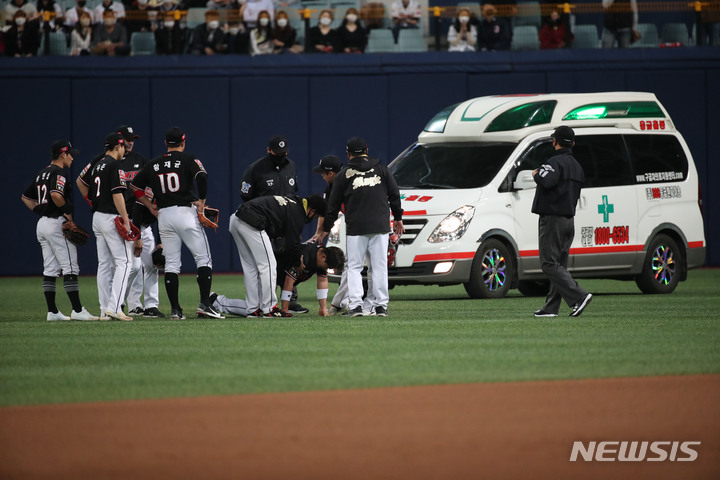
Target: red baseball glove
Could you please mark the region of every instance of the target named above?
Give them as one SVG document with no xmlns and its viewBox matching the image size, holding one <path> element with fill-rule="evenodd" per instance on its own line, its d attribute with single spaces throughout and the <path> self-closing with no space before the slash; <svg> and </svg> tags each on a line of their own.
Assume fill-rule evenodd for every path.
<svg viewBox="0 0 720 480">
<path fill-rule="evenodd" d="M 122 217 L 118 216 L 115 219 L 116 228 L 119 234 L 124 240 L 129 241 L 137 241 L 140 237 L 140 232 L 138 228 L 131 222 L 130 223 L 131 231 L 129 232 L 125 229 Z"/>
</svg>

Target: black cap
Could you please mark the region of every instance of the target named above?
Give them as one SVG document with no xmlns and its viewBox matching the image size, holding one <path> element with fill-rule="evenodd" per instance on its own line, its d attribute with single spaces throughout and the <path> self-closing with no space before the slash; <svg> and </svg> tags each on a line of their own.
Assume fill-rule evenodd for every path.
<svg viewBox="0 0 720 480">
<path fill-rule="evenodd" d="M 274 136 L 269 140 L 268 147 L 273 153 L 280 154 L 288 154 L 288 144 L 287 140 L 284 136 L 278 135 Z"/>
<path fill-rule="evenodd" d="M 183 130 L 179 127 L 171 127 L 166 131 L 165 136 L 166 144 L 170 147 L 175 147 L 180 146 L 185 139 L 185 134 Z"/>
<path fill-rule="evenodd" d="M 59 140 L 54 142 L 51 146 L 51 152 L 52 156 L 57 158 L 61 154 L 66 152 L 70 154 L 71 156 L 75 156 L 79 154 L 78 150 L 73 148 L 70 142 L 66 140 Z"/>
<path fill-rule="evenodd" d="M 121 125 L 115 129 L 115 131 L 122 134 L 126 142 L 135 141 L 133 140 L 141 137 L 136 134 L 131 126 L 125 125 Z"/>
<path fill-rule="evenodd" d="M 338 157 L 331 155 L 327 155 L 322 158 L 317 166 L 313 167 L 312 171 L 315 173 L 320 173 L 339 172 L 342 168 L 342 164 Z"/>
<path fill-rule="evenodd" d="M 122 134 L 114 132 L 106 136 L 104 144 L 106 150 L 111 150 L 117 145 L 124 145 L 125 141 Z"/>
<path fill-rule="evenodd" d="M 359 137 L 353 137 L 348 140 L 346 148 L 347 152 L 353 154 L 363 154 L 367 152 L 367 143 L 363 138 Z"/>
<path fill-rule="evenodd" d="M 556 128 L 551 137 L 556 139 L 561 146 L 565 146 L 570 147 L 573 145 L 575 136 L 573 129 L 567 126 L 561 126 Z"/>
</svg>

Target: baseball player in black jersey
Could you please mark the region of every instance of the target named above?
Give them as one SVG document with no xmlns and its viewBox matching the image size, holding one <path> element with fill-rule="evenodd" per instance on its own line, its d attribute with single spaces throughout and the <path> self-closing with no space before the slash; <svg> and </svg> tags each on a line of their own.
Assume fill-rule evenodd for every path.
<svg viewBox="0 0 720 480">
<path fill-rule="evenodd" d="M 344 256 L 342 250 L 336 247 L 325 247 L 320 244 L 312 243 L 305 243 L 300 246 L 301 258 L 301 266 L 292 265 L 283 257 L 278 258 L 278 275 L 277 282 L 287 293 L 294 286 L 310 279 L 313 275 L 317 275 L 317 294 L 320 316 L 329 316 L 327 308 L 327 291 L 328 287 L 327 270 L 331 268 L 337 271 L 343 268 Z M 226 296 L 212 293 L 211 298 L 214 307 L 221 313 L 240 316 L 247 316 L 253 312 L 248 310 L 246 300 L 230 298 Z M 288 301 L 282 301 L 282 311 L 288 312 Z"/>
<path fill-rule="evenodd" d="M 244 202 L 263 196 L 294 196 L 298 190 L 295 164 L 288 156 L 289 148 L 287 139 L 283 136 L 277 135 L 268 140 L 267 155 L 254 162 L 246 170 L 241 181 L 241 197 Z M 306 313 L 310 310 L 297 303 L 297 290 L 293 288 L 293 297 L 291 302 L 290 309 L 293 313 Z"/>
<path fill-rule="evenodd" d="M 43 272 L 43 289 L 48 309 L 47 321 L 77 320 L 88 321 L 99 319 L 92 315 L 82 306 L 79 296 L 78 276 L 79 272 L 76 246 L 65 238 L 62 231 L 62 224 L 66 221 L 72 221 L 72 186 L 63 170 L 71 166 L 73 159 L 79 152 L 73 148 L 69 141 L 61 140 L 53 143 L 51 147 L 51 163 L 37 174 L 34 180 L 23 193 L 22 200 L 27 207 L 41 217 L 37 224 L 36 235 L 42 249 L 44 267 Z M 69 317 L 60 312 L 56 305 L 56 278 L 62 274 L 65 290 L 72 304 L 72 312 Z"/>
<path fill-rule="evenodd" d="M 151 225 L 155 222 L 155 217 L 141 203 L 137 202 L 132 187 L 125 191 L 126 208 L 136 226 L 141 230 L 141 242 L 135 242 L 135 254 L 132 259 L 127 296 L 128 315 L 158 318 L 166 317 L 158 309 L 159 302 L 158 271 L 153 264 L 151 256 L 156 244 Z M 141 138 L 134 131 L 132 127 L 127 125 L 121 125 L 114 130 L 123 135 L 127 152 L 120 162 L 120 167 L 123 172 L 126 183 L 130 184 L 139 171 L 147 164 L 147 158 L 133 150 L 136 139 Z M 140 298 L 144 294 L 144 308 Z"/>
<path fill-rule="evenodd" d="M 133 319 L 123 313 L 122 306 L 127 288 L 134 246 L 132 242 L 122 239 L 115 224 L 115 217 L 120 216 L 125 229 L 129 232 L 131 227 L 124 196 L 127 186 L 119 163 L 125 155 L 125 144 L 123 136 L 115 131 L 105 138 L 105 157 L 93 165 L 89 164 L 81 173 L 77 183 L 81 192 L 92 203 L 93 219 L 93 228 L 97 241 L 98 268 L 97 273 L 98 294 L 101 310 L 108 317 L 123 321 L 130 321 Z"/>
<path fill-rule="evenodd" d="M 276 255 L 284 255 L 292 265 L 300 266 L 300 236 L 305 224 L 314 218 L 325 213 L 326 203 L 319 195 L 312 195 L 306 198 L 283 196 L 260 197 L 242 204 L 231 218 L 229 229 L 237 246 L 245 278 L 246 298 L 248 309 L 251 317 L 276 316 L 292 316 L 283 313 L 277 305 L 276 287 L 277 267 Z M 276 248 L 273 252 L 273 242 Z"/>
<path fill-rule="evenodd" d="M 172 311 L 171 319 L 185 319 L 178 297 L 179 281 L 178 275 L 181 267 L 181 249 L 183 242 L 193 255 L 197 269 L 197 280 L 200 292 L 200 303 L 196 311 L 197 317 L 208 318 L 225 318 L 213 308 L 209 299 L 212 282 L 212 263 L 209 245 L 205 232 L 199 221 L 197 212 L 204 210 L 207 191 L 207 174 L 200 160 L 193 155 L 185 153 L 186 135 L 180 127 L 172 127 L 166 132 L 165 141 L 168 151 L 160 157 L 154 159 L 141 170 L 132 182 L 136 197 L 148 208 L 158 212 L 158 226 L 165 258 L 165 284 Z M 145 193 L 148 186 L 154 194 L 155 206 L 151 203 Z M 193 185 L 197 183 L 197 197 Z"/>
</svg>

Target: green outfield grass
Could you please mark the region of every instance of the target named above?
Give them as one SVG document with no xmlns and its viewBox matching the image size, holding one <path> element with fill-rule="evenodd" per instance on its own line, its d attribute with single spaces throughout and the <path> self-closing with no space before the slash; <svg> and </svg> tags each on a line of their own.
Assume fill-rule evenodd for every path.
<svg viewBox="0 0 720 480">
<path fill-rule="evenodd" d="M 354 319 L 316 317 L 314 281 L 300 286 L 301 300 L 312 312 L 285 320 L 252 320 L 242 319 L 173 321 L 142 318 L 133 322 L 47 322 L 40 278 L 0 278 L 0 405 L 36 404 L 131 399 L 432 384 L 702 373 L 720 373 L 720 268 L 691 271 L 688 279 L 672 295 L 642 295 L 633 282 L 586 280 L 581 282 L 596 298 L 580 319 L 569 319 L 566 307 L 558 319 L 535 319 L 531 313 L 542 304 L 542 299 L 522 297 L 517 291 L 502 300 L 469 300 L 462 287 L 399 287 L 391 290 L 390 318 L 369 317 Z M 213 290 L 230 295 L 244 294 L 241 276 L 216 275 Z M 181 277 L 181 299 L 186 312 L 193 312 L 198 298 L 194 276 Z M 90 311 L 97 314 L 95 278 L 82 277 L 81 297 Z M 58 305 L 67 314 L 71 306 L 58 281 Z M 160 310 L 169 311 L 163 291 Z"/>
</svg>

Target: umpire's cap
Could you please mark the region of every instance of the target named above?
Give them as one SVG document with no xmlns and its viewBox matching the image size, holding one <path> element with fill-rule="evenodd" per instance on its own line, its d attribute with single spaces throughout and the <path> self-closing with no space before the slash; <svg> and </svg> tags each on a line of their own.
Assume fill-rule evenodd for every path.
<svg viewBox="0 0 720 480">
<path fill-rule="evenodd" d="M 186 138 L 184 131 L 179 127 L 170 127 L 165 134 L 165 139 L 167 146 L 172 147 L 179 147 Z"/>
<path fill-rule="evenodd" d="M 106 150 L 112 150 L 115 146 L 120 145 L 125 145 L 125 141 L 121 133 L 114 132 L 106 136 L 104 144 Z"/>
<path fill-rule="evenodd" d="M 63 153 L 68 153 L 73 157 L 78 155 L 79 151 L 73 148 L 70 142 L 66 140 L 59 140 L 52 143 L 50 151 L 53 158 L 57 158 Z"/>
<path fill-rule="evenodd" d="M 273 153 L 278 154 L 287 154 L 289 150 L 288 145 L 287 139 L 283 136 L 279 135 L 275 135 L 269 140 L 268 147 Z"/>
<path fill-rule="evenodd" d="M 322 157 L 318 165 L 311 170 L 315 173 L 322 173 L 339 172 L 342 168 L 342 164 L 338 157 L 331 155 L 326 156 Z"/>
<path fill-rule="evenodd" d="M 551 136 L 551 137 L 556 139 L 558 143 L 562 146 L 571 147 L 574 143 L 575 134 L 572 128 L 562 125 L 564 126 L 557 127 Z"/>
</svg>

